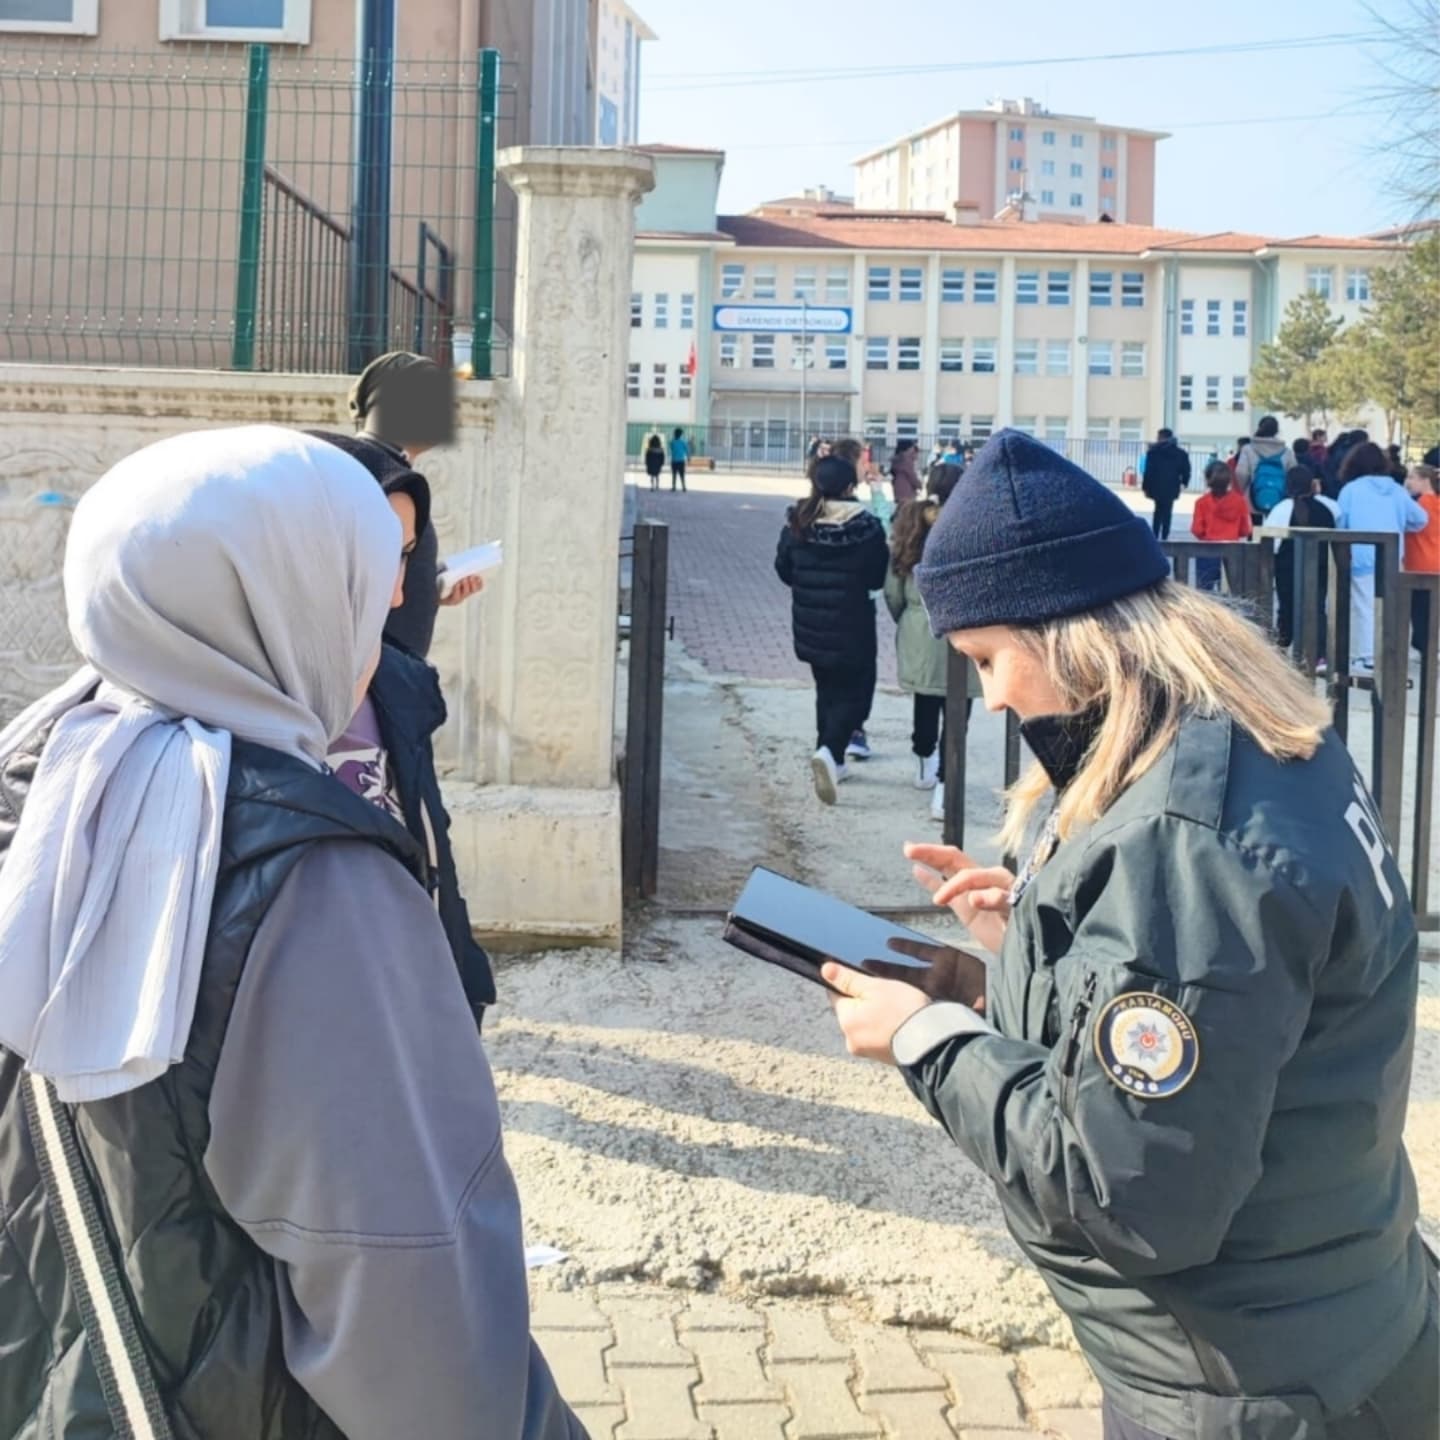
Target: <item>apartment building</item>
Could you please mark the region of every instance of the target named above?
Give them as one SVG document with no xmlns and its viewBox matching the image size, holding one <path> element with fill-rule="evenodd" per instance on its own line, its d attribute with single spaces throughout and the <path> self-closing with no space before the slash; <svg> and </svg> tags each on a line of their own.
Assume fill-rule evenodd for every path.
<svg viewBox="0 0 1440 1440">
<path fill-rule="evenodd" d="M 598 145 L 632 146 L 638 141 L 642 45 L 657 38 L 655 34 L 633 9 L 622 0 L 593 0 L 594 64 L 596 101 L 595 138 Z"/>
<path fill-rule="evenodd" d="M 997 215 L 1018 196 L 1037 220 L 1090 224 L 1105 216 L 1120 223 L 1153 226 L 1156 146 L 1166 133 L 1111 125 L 1089 117 L 1050 113 L 1035 100 L 997 100 L 984 109 L 958 112 L 857 158 L 855 163 L 857 208 L 947 212 L 957 205 L 977 210 L 982 218 Z"/>
<path fill-rule="evenodd" d="M 632 305 L 630 412 L 637 433 L 652 425 L 698 427 L 714 451 L 765 459 L 789 456 L 812 433 L 861 433 L 887 446 L 902 438 L 980 440 L 1007 424 L 1052 441 L 1108 441 L 1118 456 L 1167 424 L 1195 448 L 1221 450 L 1256 419 L 1246 391 L 1253 360 L 1293 296 L 1313 288 L 1348 322 L 1361 313 L 1373 270 L 1396 252 L 1395 244 L 1337 236 L 1278 240 L 1230 232 L 1208 236 L 1122 224 L 960 223 L 934 215 L 864 210 L 806 200 L 766 205 L 743 217 L 714 215 L 723 154 L 652 147 L 659 183 L 641 206 Z"/>
</svg>

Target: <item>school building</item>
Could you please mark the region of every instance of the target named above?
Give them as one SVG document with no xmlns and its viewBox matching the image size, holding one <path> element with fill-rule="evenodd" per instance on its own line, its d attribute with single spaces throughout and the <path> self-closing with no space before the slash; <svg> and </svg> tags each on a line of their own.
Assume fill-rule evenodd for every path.
<svg viewBox="0 0 1440 1440">
<path fill-rule="evenodd" d="M 872 209 L 804 196 L 776 201 L 739 217 L 716 213 L 723 152 L 652 146 L 658 186 L 641 204 L 630 316 L 628 391 L 632 441 L 650 427 L 693 429 L 702 453 L 763 464 L 792 459 L 811 435 L 863 434 L 885 449 L 904 438 L 984 440 L 996 427 L 1013 426 L 1056 443 L 1086 441 L 1109 456 L 1131 454 L 1163 424 L 1195 448 L 1223 450 L 1257 418 L 1246 395 L 1257 349 L 1272 337 L 1289 300 L 1307 289 L 1325 295 L 1335 313 L 1354 321 L 1369 296 L 1372 271 L 1399 251 L 1399 241 L 1317 236 L 1283 239 L 1227 232 L 1206 236 L 1122 223 L 1057 223 L 1013 213 L 986 221 L 971 209 L 944 213 Z"/>
</svg>

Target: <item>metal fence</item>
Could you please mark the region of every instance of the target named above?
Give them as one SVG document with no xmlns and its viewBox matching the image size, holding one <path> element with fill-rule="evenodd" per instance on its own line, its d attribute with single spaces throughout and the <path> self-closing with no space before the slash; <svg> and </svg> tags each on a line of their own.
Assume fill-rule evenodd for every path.
<svg viewBox="0 0 1440 1440">
<path fill-rule="evenodd" d="M 267 46 L 174 47 L 132 53 L 38 43 L 0 48 L 0 359 L 24 362 L 346 372 L 388 348 L 414 349 L 482 376 L 507 373 L 510 343 L 500 320 L 509 315 L 514 253 L 513 202 L 497 192 L 496 153 L 513 136 L 517 94 L 497 51 L 460 60 L 323 57 Z"/>
<path fill-rule="evenodd" d="M 810 444 L 817 437 L 783 421 L 756 421 L 681 427 L 690 445 L 690 454 L 705 468 L 802 472 Z M 1140 463 L 1148 443 L 1144 441 L 1081 438 L 1048 439 L 1046 443 L 1106 484 L 1121 486 L 1129 482 L 1138 485 Z M 632 422 L 627 427 L 627 461 L 633 467 L 640 466 L 649 436 L 659 434 L 668 445 L 676 424 Z M 922 471 L 937 448 L 957 439 L 963 451 L 979 449 L 989 435 L 916 435 Z M 896 436 L 858 436 L 870 448 L 874 462 L 887 470 L 895 450 Z M 1188 451 L 1197 479 L 1212 454 L 1210 448 L 1195 446 Z M 841 434 L 830 434 L 827 439 L 843 438 Z"/>
</svg>

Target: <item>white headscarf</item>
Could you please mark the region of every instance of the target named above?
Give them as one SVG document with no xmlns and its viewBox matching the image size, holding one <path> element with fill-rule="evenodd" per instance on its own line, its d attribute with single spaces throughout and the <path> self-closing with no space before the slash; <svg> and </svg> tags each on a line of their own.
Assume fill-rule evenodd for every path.
<svg viewBox="0 0 1440 1440">
<path fill-rule="evenodd" d="M 89 667 L 26 711 L 0 735 L 0 766 L 44 725 L 54 723 L 0 878 L 0 1044 L 22 1056 L 70 1103 L 122 1093 L 155 1078 L 183 1056 L 193 1017 L 217 872 L 232 735 L 289 754 L 317 768 L 354 711 L 357 689 L 375 656 L 400 565 L 401 526 L 368 471 L 335 446 L 275 426 L 183 434 L 143 449 L 112 468 L 79 503 L 66 550 L 65 589 L 71 636 Z"/>
</svg>

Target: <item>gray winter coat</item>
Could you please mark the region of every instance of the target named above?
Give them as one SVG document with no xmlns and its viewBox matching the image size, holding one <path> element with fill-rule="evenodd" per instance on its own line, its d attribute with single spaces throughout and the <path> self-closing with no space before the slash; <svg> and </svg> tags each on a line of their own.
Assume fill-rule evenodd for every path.
<svg viewBox="0 0 1440 1440">
<path fill-rule="evenodd" d="M 928 618 L 913 573 L 902 580 L 891 566 L 886 578 L 884 592 L 886 603 L 892 617 L 897 623 L 897 664 L 900 684 L 907 693 L 935 696 L 947 694 L 948 645 L 945 639 L 932 636 Z M 967 696 L 978 699 L 982 693 L 978 675 L 972 663 L 967 661 Z"/>
<path fill-rule="evenodd" d="M 1417 1344 L 1427 1312 L 1433 1267 L 1416 1229 L 1417 1190 L 1402 1138 L 1415 1032 L 1417 945 L 1414 917 L 1372 803 L 1335 734 L 1308 763 L 1275 763 L 1227 719 L 1189 719 L 1169 753 L 1090 828 L 1064 842 L 1019 898 L 987 996 L 988 1034 L 962 1006 L 932 1006 L 899 1030 L 893 1045 L 912 1089 L 971 1159 L 994 1179 L 1013 1234 L 1047 1281 L 1112 1402 L 1127 1416 L 1177 1440 L 1320 1440 L 1328 1420 L 1361 1404 Z"/>
</svg>

